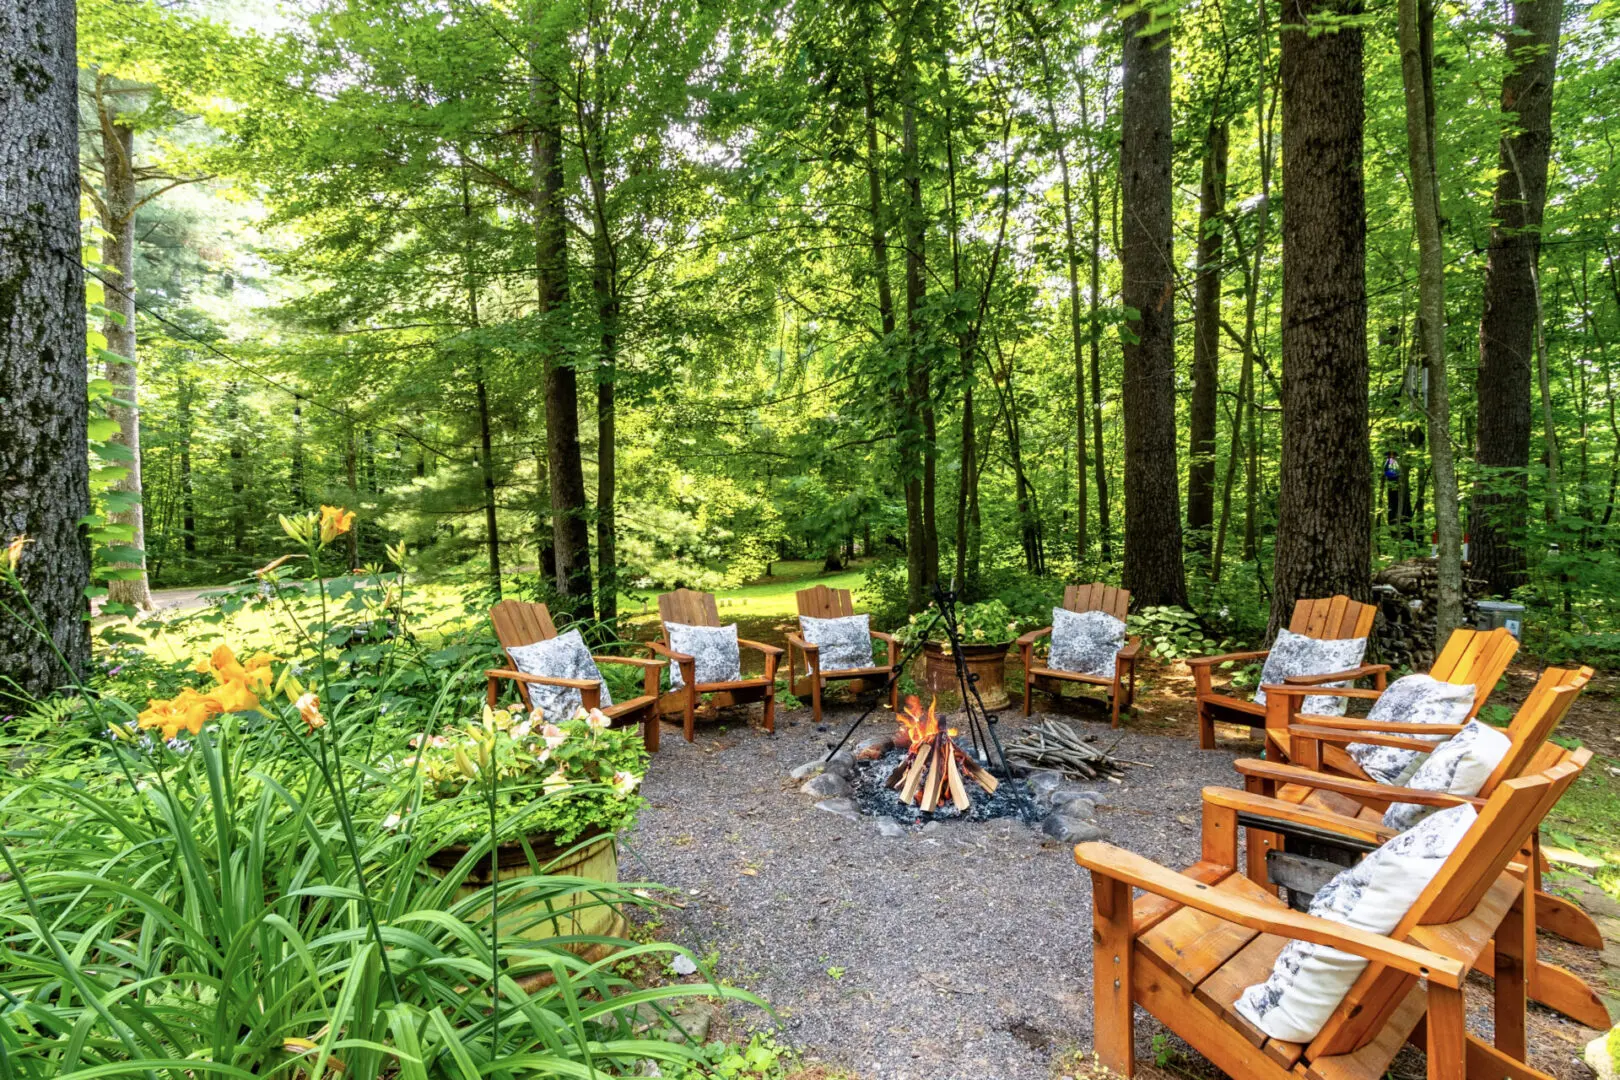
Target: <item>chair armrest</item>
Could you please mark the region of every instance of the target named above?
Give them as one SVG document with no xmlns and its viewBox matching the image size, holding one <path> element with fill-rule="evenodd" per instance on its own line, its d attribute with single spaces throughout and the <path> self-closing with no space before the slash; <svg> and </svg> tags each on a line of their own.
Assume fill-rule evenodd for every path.
<svg viewBox="0 0 1620 1080">
<path fill-rule="evenodd" d="M 647 647 L 655 654 L 678 663 L 690 662 L 696 659 L 691 655 L 675 652 L 659 642 L 647 642 Z"/>
<path fill-rule="evenodd" d="M 782 648 L 747 639 L 738 638 L 738 644 L 758 651 L 767 656 L 780 656 L 785 652 Z"/>
<path fill-rule="evenodd" d="M 1285 683 L 1287 684 L 1265 684 L 1261 687 L 1268 696 L 1288 697 L 1302 699 L 1309 696 L 1325 696 L 1372 700 L 1377 700 L 1385 692 L 1380 689 L 1349 687 L 1332 687 L 1326 688 L 1305 684 Z"/>
<path fill-rule="evenodd" d="M 1189 658 L 1185 662 L 1191 667 L 1209 666 L 1226 662 L 1250 661 L 1264 658 L 1269 655 L 1269 650 L 1255 650 L 1244 652 L 1236 652 L 1211 656 Z"/>
<path fill-rule="evenodd" d="M 1201 794 L 1206 805 L 1291 824 L 1372 844 L 1380 844 L 1397 835 L 1395 831 L 1373 823 L 1254 793 L 1223 787 L 1206 787 Z"/>
<path fill-rule="evenodd" d="M 1320 685 L 1331 682 L 1349 681 L 1381 673 L 1386 673 L 1390 670 L 1389 665 L 1377 664 L 1373 665 L 1362 665 L 1352 669 L 1327 674 L 1285 676 L 1285 683 L 1293 685 Z"/>
<path fill-rule="evenodd" d="M 1041 637 L 1048 635 L 1052 632 L 1053 627 L 1049 625 L 1048 626 L 1033 630 L 1024 634 L 1017 638 L 1016 643 L 1020 648 L 1032 645 Z"/>
<path fill-rule="evenodd" d="M 593 655 L 592 659 L 598 663 L 611 663 L 638 666 L 644 668 L 663 669 L 666 665 L 665 661 L 636 657 L 622 657 L 599 655 Z"/>
<path fill-rule="evenodd" d="M 540 676 L 507 669 L 486 669 L 486 677 L 492 679 L 503 678 L 525 683 L 556 686 L 583 690 L 600 688 L 601 680 Z"/>
<path fill-rule="evenodd" d="M 1424 753 L 1432 752 L 1438 744 L 1407 736 L 1382 734 L 1374 731 L 1356 730 L 1347 731 L 1316 726 L 1312 724 L 1290 725 L 1288 731 L 1291 737 L 1332 743 L 1336 745 L 1344 745 L 1354 742 L 1412 750 Z M 1428 725 L 1437 727 L 1442 725 Z"/>
<path fill-rule="evenodd" d="M 794 647 L 807 654 L 819 652 L 819 644 L 806 642 L 798 632 L 790 632 L 785 635 L 786 640 Z"/>
<path fill-rule="evenodd" d="M 1236 770 L 1245 777 L 1281 784 L 1298 784 L 1322 791 L 1329 791 L 1371 801 L 1388 802 L 1407 802 L 1440 807 L 1447 807 L 1468 803 L 1483 807 L 1485 800 L 1432 791 L 1423 791 L 1316 772 L 1304 767 L 1244 757 L 1233 764 Z"/>
<path fill-rule="evenodd" d="M 872 638 L 887 643 L 894 643 L 896 640 L 892 633 L 875 630 L 870 630 L 869 633 Z"/>
<path fill-rule="evenodd" d="M 1331 947 L 1380 963 L 1453 989 L 1461 988 L 1470 965 L 1413 944 L 1272 904 L 1221 891 L 1169 869 L 1139 855 L 1101 842 L 1090 842 L 1075 846 L 1076 863 L 1096 873 L 1257 931 Z"/>
<path fill-rule="evenodd" d="M 1129 637 L 1126 645 L 1117 653 L 1117 659 L 1132 660 L 1138 658 L 1142 645 L 1141 637 L 1133 635 Z"/>
<path fill-rule="evenodd" d="M 1305 714 L 1304 723 L 1315 728 L 1348 732 L 1382 732 L 1388 734 L 1424 734 L 1449 736 L 1459 733 L 1464 725 L 1429 723 L 1418 723 L 1391 721 L 1370 721 L 1365 718 L 1318 717 Z"/>
</svg>

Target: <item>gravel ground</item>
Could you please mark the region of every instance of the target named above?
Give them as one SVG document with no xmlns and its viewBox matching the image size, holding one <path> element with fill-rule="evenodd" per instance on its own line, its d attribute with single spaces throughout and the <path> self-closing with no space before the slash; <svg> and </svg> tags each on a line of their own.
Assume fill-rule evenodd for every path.
<svg viewBox="0 0 1620 1080">
<path fill-rule="evenodd" d="M 668 728 L 643 791 L 652 804 L 620 856 L 623 879 L 658 881 L 682 890 L 684 907 L 667 913 L 660 934 L 717 959 L 717 974 L 759 994 L 776 1007 L 791 1042 L 812 1058 L 872 1080 L 1048 1080 L 1056 1056 L 1090 1043 L 1090 884 L 1069 851 L 1017 822 L 949 823 L 894 839 L 879 836 L 873 818 L 854 821 L 818 809 L 786 774 L 793 766 L 822 755 L 856 712 L 829 708 L 819 732 L 806 711 L 780 714 L 775 737 L 740 724 L 702 727 L 693 745 Z M 1241 743 L 1202 753 L 1192 740 L 1110 730 L 1077 709 L 1061 717 L 1109 746 L 1117 738 L 1116 756 L 1153 764 L 1131 768 L 1123 783 L 1081 783 L 1101 796 L 1096 819 L 1109 841 L 1177 868 L 1197 859 L 1200 788 L 1233 782 L 1232 760 L 1246 751 Z M 1002 738 L 1013 737 L 1024 720 L 1007 710 Z M 856 738 L 883 732 L 872 724 Z"/>
</svg>

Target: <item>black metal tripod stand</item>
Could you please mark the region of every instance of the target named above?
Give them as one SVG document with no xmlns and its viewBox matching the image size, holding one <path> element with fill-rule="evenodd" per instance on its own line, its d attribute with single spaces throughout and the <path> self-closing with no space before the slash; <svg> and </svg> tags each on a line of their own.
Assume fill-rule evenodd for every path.
<svg viewBox="0 0 1620 1080">
<path fill-rule="evenodd" d="M 1010 782 L 1015 776 L 997 735 L 997 719 L 985 707 L 977 687 L 978 675 L 968 671 L 963 655 L 960 628 L 956 618 L 956 593 L 943 588 L 936 582 L 934 586 L 935 612 L 915 642 L 892 668 L 876 700 L 881 702 L 909 662 L 917 655 L 936 625 L 943 625 L 955 666 L 959 691 L 966 716 L 966 728 L 973 745 L 973 753 L 979 764 Z M 842 748 L 877 707 L 876 701 L 850 725 L 839 741 L 829 751 L 825 760 L 830 760 Z"/>
</svg>

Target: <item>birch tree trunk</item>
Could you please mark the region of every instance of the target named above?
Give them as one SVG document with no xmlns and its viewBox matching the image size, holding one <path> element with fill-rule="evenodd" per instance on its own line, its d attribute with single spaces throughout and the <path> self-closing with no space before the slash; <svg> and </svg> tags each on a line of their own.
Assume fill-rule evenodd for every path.
<svg viewBox="0 0 1620 1080">
<path fill-rule="evenodd" d="M 89 544 L 79 522 L 89 513 L 85 299 L 79 260 L 76 27 L 73 0 L 0 0 L 0 197 L 0 406 L 0 543 L 27 536 L 16 572 L 51 640 L 45 643 L 32 627 L 0 614 L 0 669 L 24 694 L 39 695 L 80 679 L 90 654 L 84 591 L 90 580 Z M 58 649 L 75 671 L 64 670 L 54 655 Z M 8 607 L 18 598 L 0 587 Z"/>
</svg>

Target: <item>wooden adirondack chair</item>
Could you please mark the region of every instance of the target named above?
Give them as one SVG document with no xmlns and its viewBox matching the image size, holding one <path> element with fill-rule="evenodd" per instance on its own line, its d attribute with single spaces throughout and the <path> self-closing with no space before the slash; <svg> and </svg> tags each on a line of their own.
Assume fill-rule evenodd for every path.
<svg viewBox="0 0 1620 1080">
<path fill-rule="evenodd" d="M 1473 800 L 1391 786 L 1314 770 L 1321 759 L 1315 748 L 1329 741 L 1358 741 L 1429 751 L 1434 746 L 1402 736 L 1416 728 L 1427 733 L 1455 733 L 1461 725 L 1382 724 L 1378 730 L 1348 728 L 1354 721 L 1316 717 L 1316 723 L 1333 726 L 1295 725 L 1303 760 L 1293 765 L 1245 758 L 1235 763 L 1250 793 L 1274 799 L 1275 807 L 1298 805 L 1360 822 L 1386 836 L 1381 817 L 1390 803 L 1404 801 L 1445 807 L 1464 800 L 1481 804 L 1508 780 L 1541 772 L 1566 761 L 1583 769 L 1592 754 L 1584 749 L 1571 751 L 1549 741 L 1551 733 L 1592 677 L 1592 669 L 1547 669 L 1507 729 L 1512 746 Z M 1310 893 L 1345 860 L 1368 848 L 1366 844 L 1333 844 L 1294 829 L 1281 811 L 1269 816 L 1256 809 L 1245 817 L 1248 877 L 1258 883 L 1272 881 Z M 1532 925 L 1589 948 L 1603 949 L 1602 935 L 1592 918 L 1566 900 L 1547 894 L 1542 887 L 1543 860 L 1538 830 L 1531 833 L 1523 859 L 1531 886 L 1525 901 Z M 1527 970 L 1530 997 L 1588 1026 L 1605 1030 L 1611 1024 L 1605 1004 L 1583 980 L 1563 967 L 1537 959 Z M 1332 862 L 1292 853 L 1290 843 L 1316 855 L 1328 855 Z"/>
<path fill-rule="evenodd" d="M 1134 701 L 1136 662 L 1141 646 L 1140 638 L 1132 634 L 1118 654 L 1115 673 L 1112 678 L 1063 671 L 1036 665 L 1033 650 L 1035 642 L 1051 633 L 1052 625 L 1023 634 L 1017 641 L 1024 670 L 1023 716 L 1031 715 L 1032 691 L 1041 680 L 1058 680 L 1105 687 L 1107 691 L 1112 726 L 1118 728 L 1121 708 L 1129 708 Z M 1129 591 L 1098 583 L 1067 585 L 1063 600 L 1063 608 L 1070 612 L 1102 611 L 1124 621 L 1127 616 L 1130 598 Z M 1052 693 L 1058 694 L 1060 689 L 1049 682 L 1042 689 L 1050 688 Z"/>
<path fill-rule="evenodd" d="M 819 724 L 822 714 L 822 697 L 826 684 L 833 681 L 849 681 L 851 692 L 862 693 L 880 687 L 898 661 L 896 639 L 889 633 L 873 630 L 869 633 L 874 640 L 885 643 L 887 650 L 886 665 L 827 671 L 821 670 L 818 646 L 808 643 L 798 631 L 786 634 L 790 686 L 794 694 L 801 697 L 810 695 L 814 720 Z M 795 593 L 799 615 L 815 618 L 838 618 L 855 614 L 850 589 L 829 589 L 823 584 Z M 898 682 L 890 684 L 889 707 L 892 712 L 898 708 Z M 805 677 L 799 677 L 795 651 L 804 657 Z"/>
<path fill-rule="evenodd" d="M 1229 661 L 1243 663 L 1265 659 L 1270 650 L 1256 650 L 1189 659 L 1195 681 L 1200 749 L 1215 748 L 1215 721 L 1219 721 L 1261 728 L 1266 726 L 1266 706 L 1217 690 L 1213 685 L 1213 670 L 1216 665 Z M 1335 640 L 1369 636 L 1377 613 L 1376 605 L 1359 603 L 1342 594 L 1330 598 L 1299 600 L 1295 604 L 1288 628 L 1291 632 L 1322 640 Z M 1346 682 L 1371 675 L 1380 691 L 1384 686 L 1388 665 L 1364 664 L 1352 670 L 1319 677 L 1316 682 Z"/>
<path fill-rule="evenodd" d="M 760 652 L 764 658 L 764 676 L 724 682 L 694 683 L 694 657 L 672 651 L 668 643 L 668 631 L 661 624 L 669 622 L 688 625 L 717 627 L 721 625 L 714 594 L 681 589 L 660 596 L 658 602 L 663 639 L 647 644 L 654 654 L 680 665 L 683 686 L 659 697 L 659 712 L 666 714 L 683 713 L 685 740 L 694 741 L 698 695 L 710 694 L 716 707 L 762 701 L 762 722 L 767 731 L 774 732 L 774 703 L 776 667 L 783 650 L 774 646 L 739 638 L 739 646 Z"/>
<path fill-rule="evenodd" d="M 1539 821 L 1573 780 L 1578 769 L 1568 762 L 1500 785 L 1439 873 L 1391 935 L 1377 935 L 1290 909 L 1271 891 L 1248 880 L 1237 866 L 1238 820 L 1264 799 L 1230 789 L 1205 789 L 1201 860 L 1180 873 L 1106 843 L 1083 843 L 1074 850 L 1077 863 L 1091 871 L 1094 903 L 1093 955 L 1095 1048 L 1101 1064 L 1127 1077 L 1134 1075 L 1133 1005 L 1140 1005 L 1226 1074 L 1246 1080 L 1376 1080 L 1407 1040 L 1423 1040 L 1429 1080 L 1551 1080 L 1526 1063 L 1524 962 L 1530 944 L 1522 878 L 1505 871 Z M 1280 950 L 1292 939 L 1314 942 L 1365 958 L 1370 962 L 1317 1036 L 1307 1045 L 1268 1038 L 1235 1012 L 1235 1002 L 1245 988 L 1266 979 Z M 1467 1034 L 1464 989 L 1468 971 L 1486 961 L 1494 967 L 1494 1045 Z M 1302 807 L 1289 807 L 1306 826 L 1366 838 L 1369 826 Z M 1148 894 L 1133 902 L 1133 887 Z"/>
<path fill-rule="evenodd" d="M 622 657 L 592 654 L 597 664 L 619 664 L 640 667 L 643 673 L 643 694 L 601 710 L 620 726 L 640 722 L 646 749 L 654 753 L 659 747 L 659 726 L 656 708 L 661 662 L 637 657 Z M 499 602 L 491 609 L 490 619 L 503 650 L 554 638 L 558 633 L 545 603 L 531 603 L 508 599 Z M 537 676 L 519 672 L 507 651 L 508 668 L 487 670 L 487 700 L 492 708 L 498 704 L 501 683 L 513 682 L 525 707 L 531 707 L 527 687 L 530 683 L 572 687 L 580 691 L 584 708 L 598 708 L 600 701 L 601 684 L 595 681 Z"/>
<path fill-rule="evenodd" d="M 1461 627 L 1453 631 L 1428 674 L 1438 681 L 1475 686 L 1475 695 L 1467 719 L 1472 719 L 1484 705 L 1519 648 L 1519 641 L 1504 627 L 1485 632 Z M 1268 755 L 1286 761 L 1293 757 L 1288 727 L 1299 721 L 1299 708 L 1305 697 L 1316 692 L 1310 684 L 1323 681 L 1320 676 L 1289 679 L 1283 686 L 1265 686 L 1267 698 L 1266 729 Z M 1372 780 L 1339 745 L 1321 743 L 1322 769 L 1366 780 Z M 1335 694 L 1372 701 L 1383 695 L 1383 689 L 1351 688 L 1335 690 Z"/>
</svg>

